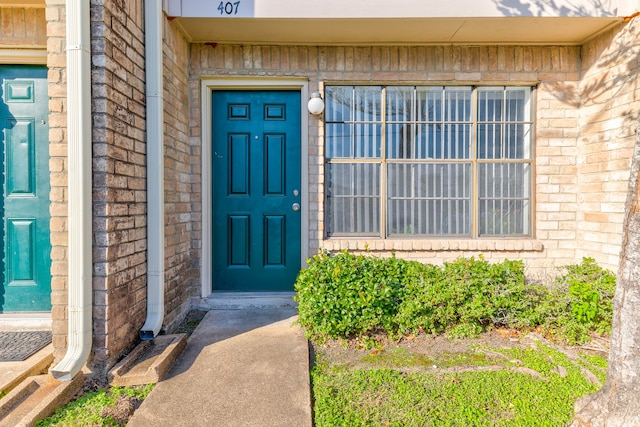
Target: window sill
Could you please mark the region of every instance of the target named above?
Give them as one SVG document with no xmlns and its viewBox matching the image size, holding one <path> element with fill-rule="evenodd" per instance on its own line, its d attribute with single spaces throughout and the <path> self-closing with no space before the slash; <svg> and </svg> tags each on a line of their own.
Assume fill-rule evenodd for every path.
<svg viewBox="0 0 640 427">
<path fill-rule="evenodd" d="M 395 239 L 356 238 L 332 237 L 321 242 L 322 248 L 331 251 L 347 250 L 362 251 L 477 251 L 494 251 L 541 252 L 545 248 L 541 241 L 530 238 L 510 239 L 506 238 L 502 239 Z"/>
</svg>

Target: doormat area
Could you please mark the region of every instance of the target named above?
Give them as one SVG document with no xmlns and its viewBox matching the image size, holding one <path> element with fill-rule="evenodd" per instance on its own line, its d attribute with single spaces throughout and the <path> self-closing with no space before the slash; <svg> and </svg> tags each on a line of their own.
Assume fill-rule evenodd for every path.
<svg viewBox="0 0 640 427">
<path fill-rule="evenodd" d="M 52 339 L 52 335 L 51 331 L 5 331 L 0 333 L 0 362 L 19 361 L 23 361 L 50 343 Z"/>
</svg>

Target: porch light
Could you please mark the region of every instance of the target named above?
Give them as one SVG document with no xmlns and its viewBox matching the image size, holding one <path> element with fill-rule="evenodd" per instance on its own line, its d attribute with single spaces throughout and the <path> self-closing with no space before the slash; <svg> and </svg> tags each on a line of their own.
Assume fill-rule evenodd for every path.
<svg viewBox="0 0 640 427">
<path fill-rule="evenodd" d="M 324 110 L 325 105 L 321 95 L 319 92 L 313 92 L 309 100 L 308 105 L 308 109 L 310 114 L 317 115 L 321 115 Z"/>
</svg>

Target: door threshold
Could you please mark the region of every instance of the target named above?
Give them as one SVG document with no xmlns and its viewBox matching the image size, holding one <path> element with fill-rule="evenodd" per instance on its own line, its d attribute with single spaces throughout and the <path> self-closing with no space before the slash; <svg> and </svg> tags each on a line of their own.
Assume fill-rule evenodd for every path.
<svg viewBox="0 0 640 427">
<path fill-rule="evenodd" d="M 221 291 L 219 292 L 214 292 L 208 296 L 200 299 L 197 308 L 208 310 L 259 309 L 286 309 L 297 310 L 297 304 L 293 299 L 295 292 L 227 292 Z"/>
<path fill-rule="evenodd" d="M 0 313 L 0 331 L 28 331 L 51 330 L 52 328 L 51 312 L 14 312 L 12 313 Z"/>
</svg>

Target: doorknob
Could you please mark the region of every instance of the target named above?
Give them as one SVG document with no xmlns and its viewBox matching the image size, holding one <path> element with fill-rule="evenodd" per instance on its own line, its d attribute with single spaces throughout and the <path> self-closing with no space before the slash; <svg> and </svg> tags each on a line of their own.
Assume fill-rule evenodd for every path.
<svg viewBox="0 0 640 427">
<path fill-rule="evenodd" d="M 291 208 L 294 212 L 298 212 L 300 209 L 300 204 L 298 203 L 293 203 Z"/>
</svg>

